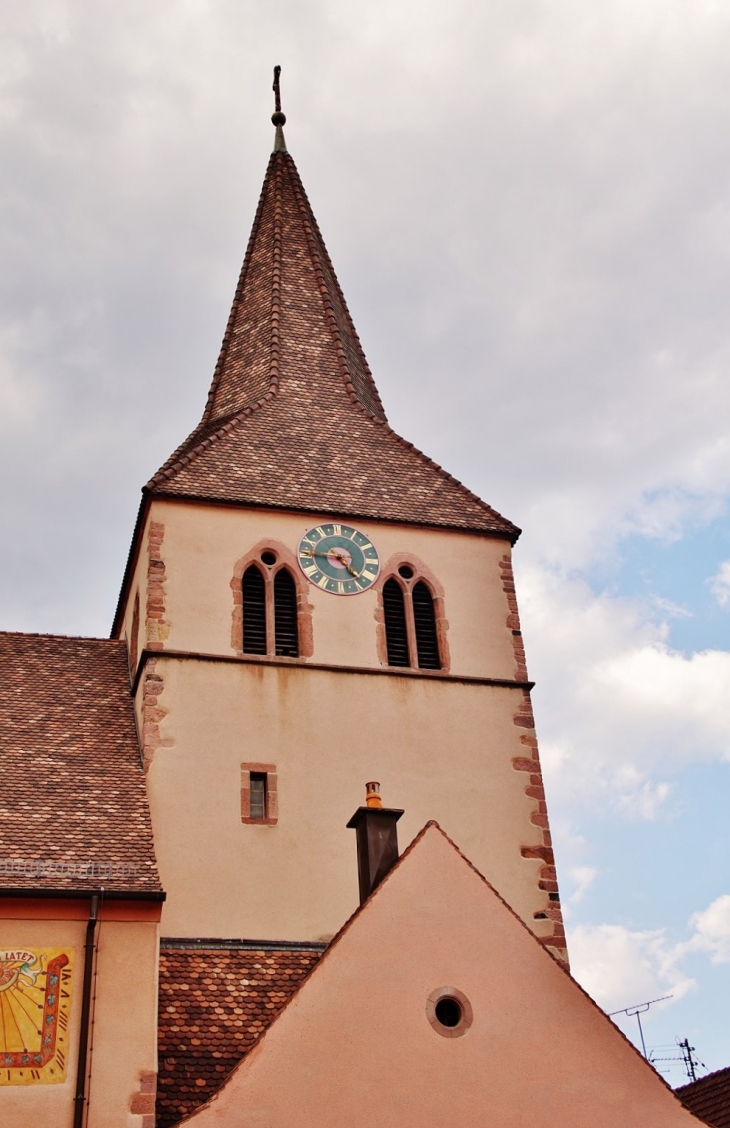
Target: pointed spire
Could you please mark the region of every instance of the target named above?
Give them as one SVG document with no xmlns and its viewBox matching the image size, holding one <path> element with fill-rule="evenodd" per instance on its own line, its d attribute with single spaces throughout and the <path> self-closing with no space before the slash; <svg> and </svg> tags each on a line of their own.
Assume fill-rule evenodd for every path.
<svg viewBox="0 0 730 1128">
<path fill-rule="evenodd" d="M 275 111 L 271 119 L 276 131 L 273 152 L 286 152 L 286 145 L 283 130 L 283 126 L 286 122 L 286 117 L 281 108 L 280 81 L 281 66 L 278 65 L 274 67 L 274 76 L 273 89 L 275 97 Z"/>
<path fill-rule="evenodd" d="M 391 430 L 359 339 L 293 159 L 285 148 L 278 67 L 274 70 L 276 138 L 202 422 L 146 486 L 154 494 L 459 528 L 488 532 L 514 540 L 520 531 L 448 474 Z"/>
</svg>

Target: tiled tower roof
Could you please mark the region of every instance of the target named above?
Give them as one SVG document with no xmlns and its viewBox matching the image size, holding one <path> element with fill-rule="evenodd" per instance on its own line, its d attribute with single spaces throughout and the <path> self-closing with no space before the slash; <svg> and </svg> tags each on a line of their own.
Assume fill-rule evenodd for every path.
<svg viewBox="0 0 730 1128">
<path fill-rule="evenodd" d="M 199 425 L 146 486 L 151 494 L 346 515 L 481 531 L 516 539 L 520 531 L 390 428 L 363 351 L 295 165 L 279 132 L 276 149 L 271 156 L 205 412 Z"/>
</svg>

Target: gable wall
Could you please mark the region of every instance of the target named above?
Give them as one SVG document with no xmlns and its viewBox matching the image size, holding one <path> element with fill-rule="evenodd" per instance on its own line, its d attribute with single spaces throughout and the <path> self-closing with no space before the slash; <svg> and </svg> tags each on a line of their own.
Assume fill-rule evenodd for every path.
<svg viewBox="0 0 730 1128">
<path fill-rule="evenodd" d="M 334 943 L 283 1012 L 210 1103 L 190 1118 L 191 1128 L 273 1128 L 293 1124 L 306 1128 L 424 1128 L 499 1126 L 509 1128 L 692 1128 L 697 1122 L 635 1049 L 536 941 L 439 830 L 431 826 Z M 460 1037 L 443 1037 L 428 1020 L 428 997 L 441 988 L 455 988 L 469 1002 L 473 1022 Z"/>
</svg>

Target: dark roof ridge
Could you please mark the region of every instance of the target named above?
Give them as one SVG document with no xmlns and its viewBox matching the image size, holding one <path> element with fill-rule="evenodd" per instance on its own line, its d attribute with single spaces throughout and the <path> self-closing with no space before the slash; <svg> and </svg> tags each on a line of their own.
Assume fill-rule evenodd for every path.
<svg viewBox="0 0 730 1128">
<path fill-rule="evenodd" d="M 161 950 L 213 950 L 288 951 L 304 951 L 323 952 L 329 944 L 325 941 L 308 941 L 270 940 L 235 938 L 176 937 L 161 937 L 159 943 Z"/>
</svg>

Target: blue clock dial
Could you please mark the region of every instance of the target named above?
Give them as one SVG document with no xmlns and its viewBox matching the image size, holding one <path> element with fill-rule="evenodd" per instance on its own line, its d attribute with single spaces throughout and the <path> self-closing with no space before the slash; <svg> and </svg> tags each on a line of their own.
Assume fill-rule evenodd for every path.
<svg viewBox="0 0 730 1128">
<path fill-rule="evenodd" d="M 323 590 L 338 595 L 354 595 L 368 589 L 377 578 L 380 567 L 377 551 L 367 536 L 349 525 L 338 523 L 325 523 L 309 530 L 300 541 L 298 555 L 300 567 L 309 581 Z"/>
</svg>

